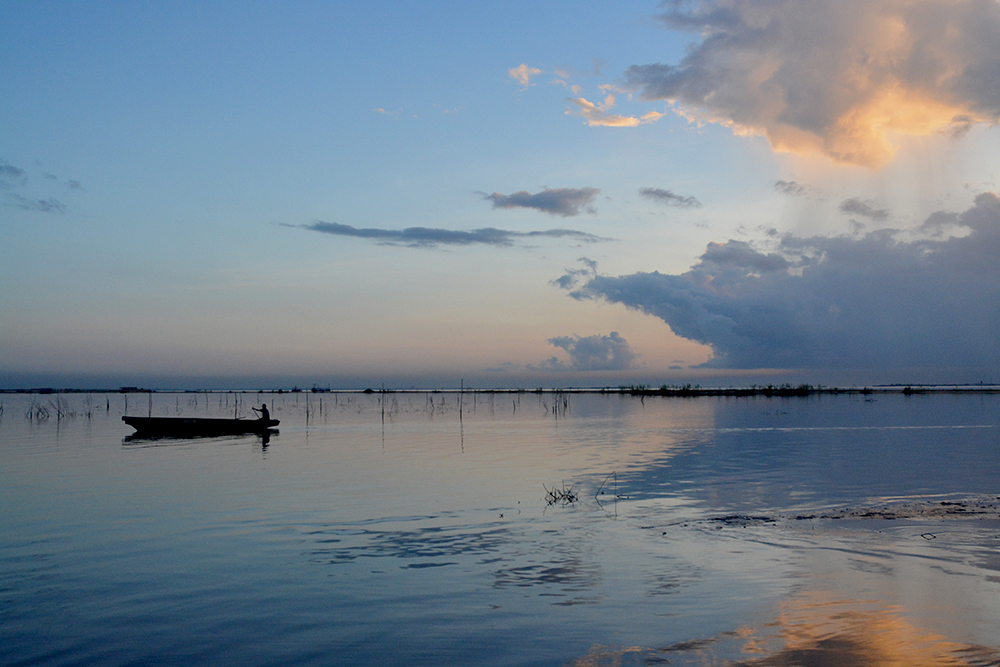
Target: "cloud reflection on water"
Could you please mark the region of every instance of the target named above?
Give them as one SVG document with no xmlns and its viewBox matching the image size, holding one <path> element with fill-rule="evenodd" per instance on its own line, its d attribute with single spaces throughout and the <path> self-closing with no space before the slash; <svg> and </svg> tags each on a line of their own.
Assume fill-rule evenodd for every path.
<svg viewBox="0 0 1000 667">
<path fill-rule="evenodd" d="M 831 593 L 811 591 L 793 597 L 784 603 L 774 620 L 757 628 L 744 627 L 705 638 L 699 638 L 658 647 L 633 647 L 613 648 L 598 646 L 571 663 L 575 667 L 636 664 L 711 665 L 729 665 L 735 667 L 885 667 L 905 665 L 909 667 L 1000 665 L 1000 651 L 993 648 L 955 641 L 919 627 L 909 620 L 905 609 L 868 600 L 842 599 Z"/>
</svg>

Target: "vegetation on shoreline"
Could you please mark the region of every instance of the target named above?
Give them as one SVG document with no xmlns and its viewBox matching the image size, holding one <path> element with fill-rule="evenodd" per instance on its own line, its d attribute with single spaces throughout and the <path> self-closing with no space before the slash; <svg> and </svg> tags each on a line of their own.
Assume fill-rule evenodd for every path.
<svg viewBox="0 0 1000 667">
<path fill-rule="evenodd" d="M 168 393 L 210 394 L 247 393 L 272 394 L 324 393 L 363 394 L 555 394 L 603 394 L 648 397 L 654 396 L 671 397 L 802 397 L 818 395 L 900 393 L 905 395 L 939 393 L 1000 393 L 1000 385 L 979 383 L 975 384 L 924 385 L 912 384 L 875 385 L 859 387 L 829 387 L 807 384 L 793 385 L 787 384 L 752 385 L 745 387 L 704 387 L 689 384 L 652 386 L 644 385 L 622 385 L 617 387 L 508 389 L 498 388 L 408 389 L 335 389 L 314 387 L 306 390 L 298 388 L 227 389 L 154 389 L 131 386 L 115 388 L 38 388 L 0 389 L 0 394 L 127 394 L 136 393 L 145 394 Z"/>
</svg>

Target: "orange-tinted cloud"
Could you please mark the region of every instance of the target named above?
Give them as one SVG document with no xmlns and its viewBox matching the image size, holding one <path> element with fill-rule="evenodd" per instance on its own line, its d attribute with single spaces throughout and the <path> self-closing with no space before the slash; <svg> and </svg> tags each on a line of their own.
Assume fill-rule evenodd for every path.
<svg viewBox="0 0 1000 667">
<path fill-rule="evenodd" d="M 763 3 L 752 0 L 668 0 L 661 21 L 671 29 L 700 33 L 702 39 L 677 65 L 653 64 L 631 66 L 626 73 L 627 85 L 647 100 L 668 100 L 678 112 L 694 121 L 726 124 L 738 134 L 764 135 L 776 150 L 797 153 L 822 153 L 839 162 L 874 167 L 885 165 L 895 153 L 894 135 L 960 134 L 976 123 L 995 123 L 1000 117 L 1000 3 L 993 0 L 779 0 Z"/>
<path fill-rule="evenodd" d="M 508 76 L 512 78 L 525 88 L 531 85 L 530 80 L 532 76 L 536 76 L 542 73 L 540 69 L 528 66 L 524 63 L 523 63 L 517 67 L 508 69 Z"/>
<path fill-rule="evenodd" d="M 579 107 L 577 111 L 567 110 L 567 114 L 574 113 L 583 117 L 589 126 L 626 127 L 635 127 L 641 124 L 652 123 L 661 118 L 664 114 L 653 111 L 647 113 L 640 117 L 634 117 L 608 113 L 615 105 L 615 98 L 614 94 L 609 94 L 603 102 L 595 104 L 581 97 L 566 99 Z"/>
</svg>

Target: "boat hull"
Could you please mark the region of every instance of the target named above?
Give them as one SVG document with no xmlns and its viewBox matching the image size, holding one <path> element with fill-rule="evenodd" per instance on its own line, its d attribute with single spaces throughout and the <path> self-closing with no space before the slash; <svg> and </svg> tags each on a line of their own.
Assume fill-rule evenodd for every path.
<svg viewBox="0 0 1000 667">
<path fill-rule="evenodd" d="M 122 421 L 136 429 L 136 435 L 143 436 L 203 437 L 225 435 L 264 433 L 280 424 L 279 420 L 220 419 L 216 418 L 188 418 L 123 416 Z"/>
</svg>

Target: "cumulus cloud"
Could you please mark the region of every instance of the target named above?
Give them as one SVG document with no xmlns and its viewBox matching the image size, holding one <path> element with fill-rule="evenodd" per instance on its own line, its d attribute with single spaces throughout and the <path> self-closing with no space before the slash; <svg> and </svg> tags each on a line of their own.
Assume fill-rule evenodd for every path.
<svg viewBox="0 0 1000 667">
<path fill-rule="evenodd" d="M 692 196 L 684 196 L 676 194 L 669 190 L 646 187 L 639 190 L 639 195 L 664 205 L 682 208 L 700 208 L 702 205 L 698 199 Z"/>
<path fill-rule="evenodd" d="M 626 88 L 640 92 L 643 100 L 667 100 L 691 120 L 725 124 L 738 133 L 764 135 L 776 150 L 804 153 L 822 153 L 838 161 L 872 167 L 884 165 L 896 151 L 889 138 L 894 134 L 963 133 L 976 123 L 997 123 L 1000 113 L 1000 3 L 990 0 L 821 0 L 806 2 L 797 0 L 666 0 L 659 20 L 670 29 L 695 33 L 701 38 L 677 65 L 656 63 L 630 66 L 625 73 Z"/>
<path fill-rule="evenodd" d="M 639 356 L 618 332 L 612 331 L 609 336 L 597 335 L 582 337 L 576 335 L 551 338 L 548 342 L 568 353 L 570 358 L 569 363 L 564 363 L 554 356 L 544 361 L 537 366 L 530 366 L 530 370 L 555 371 L 602 371 L 627 370 L 635 368 Z"/>
<path fill-rule="evenodd" d="M 481 193 L 483 198 L 493 203 L 493 208 L 530 208 L 554 215 L 559 215 L 565 217 L 578 215 L 582 210 L 591 213 L 596 212 L 591 204 L 601 190 L 595 188 L 588 187 L 578 189 L 574 188 L 546 189 L 534 195 L 526 191 L 521 191 L 506 195 L 496 192 L 489 194 Z"/>
<path fill-rule="evenodd" d="M 570 239 L 577 242 L 592 243 L 611 240 L 580 231 L 567 229 L 555 229 L 538 231 L 520 232 L 490 228 L 467 231 L 450 230 L 422 227 L 412 227 L 400 230 L 373 228 L 359 228 L 337 223 L 318 221 L 308 225 L 281 225 L 289 227 L 296 227 L 328 234 L 372 240 L 382 245 L 413 247 L 425 247 L 483 245 L 505 247 L 515 246 L 515 241 L 542 238 Z"/>
<path fill-rule="evenodd" d="M 603 102 L 595 104 L 582 97 L 570 98 L 566 100 L 577 106 L 576 110 L 567 110 L 566 114 L 575 114 L 584 118 L 589 126 L 624 127 L 635 127 L 641 124 L 653 123 L 661 118 L 666 114 L 653 111 L 647 113 L 640 117 L 626 116 L 608 113 L 615 105 L 615 98 L 614 94 L 608 94 Z"/>
<path fill-rule="evenodd" d="M 839 209 L 842 213 L 864 217 L 879 222 L 886 220 L 889 216 L 889 210 L 876 208 L 874 204 L 862 200 L 857 198 L 850 198 L 845 200 L 839 205 Z"/>
<path fill-rule="evenodd" d="M 963 235 L 903 242 L 896 230 L 879 230 L 860 237 L 783 237 L 771 254 L 740 241 L 710 244 L 698 262 L 685 274 L 638 273 L 616 277 L 577 274 L 564 285 L 576 299 L 597 299 L 622 304 L 660 318 L 679 336 L 712 346 L 714 355 L 708 366 L 727 368 L 896 368 L 917 367 L 975 368 L 990 373 L 1000 369 L 1000 197 L 993 193 L 984 193 L 963 213 L 937 213 L 923 225 L 929 229 L 955 225 L 963 230 Z"/>
<path fill-rule="evenodd" d="M 530 80 L 532 76 L 536 76 L 542 73 L 540 69 L 527 66 L 527 65 L 523 63 L 517 67 L 508 70 L 508 76 L 518 82 L 522 87 L 526 88 L 531 85 Z"/>
</svg>

